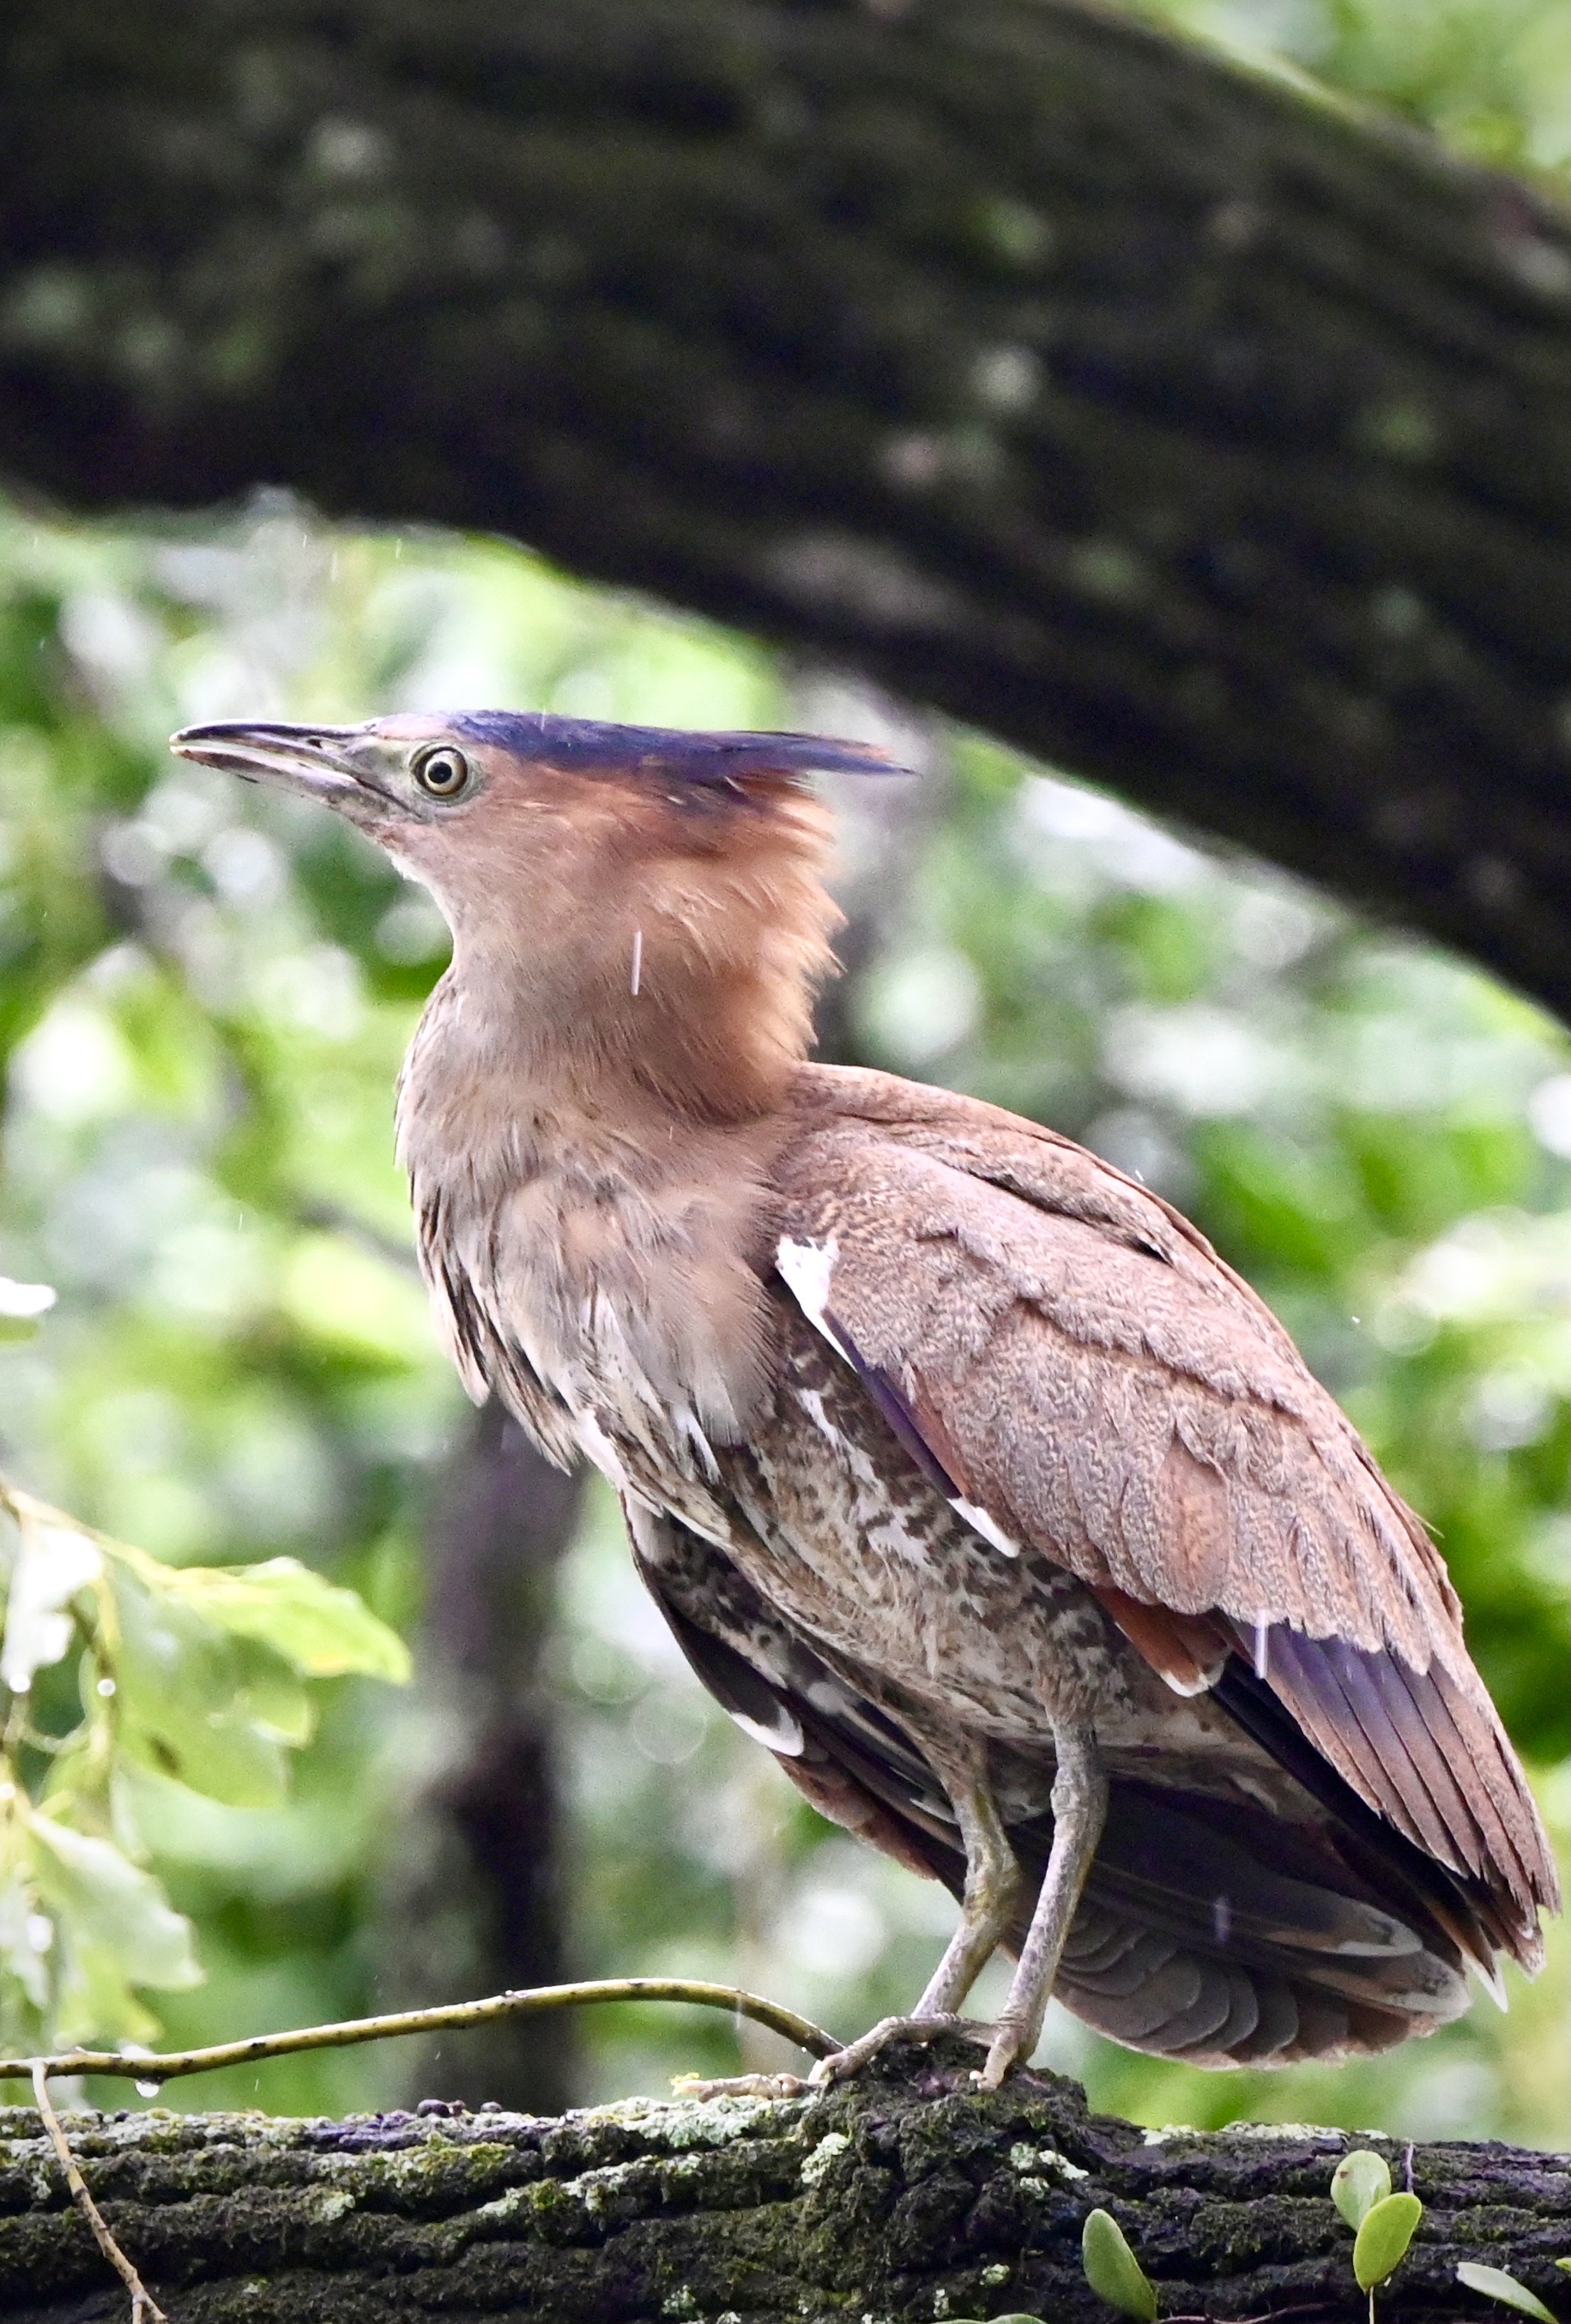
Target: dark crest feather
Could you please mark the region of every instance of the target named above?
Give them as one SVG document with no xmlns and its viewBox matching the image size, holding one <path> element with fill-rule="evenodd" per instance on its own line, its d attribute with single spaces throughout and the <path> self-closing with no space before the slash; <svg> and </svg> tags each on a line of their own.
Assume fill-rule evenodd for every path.
<svg viewBox="0 0 1571 2324">
<path fill-rule="evenodd" d="M 803 734 L 766 732 L 690 732 L 578 719 L 541 712 L 485 710 L 455 713 L 448 722 L 454 734 L 502 749 L 521 761 L 545 764 L 576 773 L 642 774 L 718 787 L 752 775 L 802 775 L 810 771 L 879 774 L 909 773 L 876 744 Z"/>
</svg>

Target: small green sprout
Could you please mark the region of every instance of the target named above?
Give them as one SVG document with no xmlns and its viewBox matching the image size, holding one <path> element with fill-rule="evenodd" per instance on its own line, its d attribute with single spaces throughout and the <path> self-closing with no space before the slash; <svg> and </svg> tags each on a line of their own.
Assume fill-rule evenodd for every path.
<svg viewBox="0 0 1571 2324">
<path fill-rule="evenodd" d="M 1466 2261 L 1456 2265 L 1457 2279 L 1469 2289 L 1497 2301 L 1539 2320 L 1540 2324 L 1557 2324 L 1550 2310 L 1538 2296 L 1506 2270 Z M 1565 2268 L 1568 2264 L 1562 2259 L 1555 2264 Z"/>
<path fill-rule="evenodd" d="M 1138 2324 L 1153 2324 L 1159 2311 L 1155 2290 L 1138 2263 L 1115 2219 L 1104 2209 L 1093 2209 L 1085 2219 L 1082 2241 L 1083 2266 L 1087 2283 L 1096 2295 Z"/>
<path fill-rule="evenodd" d="M 1415 2195 L 1396 2192 L 1375 2203 L 1366 2213 L 1354 2238 L 1354 2271 L 1360 2288 L 1370 2292 L 1391 2275 L 1404 2257 L 1423 2213 L 1423 2206 Z"/>
<path fill-rule="evenodd" d="M 1354 2270 L 1359 2288 L 1368 2293 L 1370 2324 L 1376 2324 L 1375 2291 L 1402 2261 L 1423 2214 L 1423 2204 L 1411 2193 L 1391 2193 L 1389 2166 L 1380 2156 L 1366 2149 L 1349 2153 L 1335 2168 L 1329 2192 L 1339 2214 L 1354 2231 Z"/>
<path fill-rule="evenodd" d="M 1372 2151 L 1360 2150 L 1348 2153 L 1337 2165 L 1331 2181 L 1331 2197 L 1341 2217 L 1356 2235 L 1368 2211 L 1391 2193 L 1391 2173 L 1385 2160 Z"/>
</svg>

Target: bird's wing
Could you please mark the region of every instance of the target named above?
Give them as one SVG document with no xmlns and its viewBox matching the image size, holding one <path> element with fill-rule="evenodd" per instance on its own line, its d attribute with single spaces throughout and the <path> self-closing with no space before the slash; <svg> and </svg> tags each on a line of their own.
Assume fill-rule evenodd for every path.
<svg viewBox="0 0 1571 2324">
<path fill-rule="evenodd" d="M 780 1273 L 807 1314 L 859 1370 L 889 1421 L 1001 1554 L 1027 1543 L 1086 1581 L 1144 1656 L 1180 1690 L 1211 1684 L 1237 1655 L 1253 1665 L 1319 1755 L 1378 1812 L 1454 1872 L 1501 1897 L 1519 1947 L 1533 1944 L 1537 1904 L 1554 1901 L 1556 1877 L 1524 1779 L 1463 1644 L 1458 1604 L 1433 1545 L 1271 1314 L 1178 1213 L 1082 1149 L 993 1108 L 876 1074 L 813 1066 L 799 1083 L 800 1130 L 779 1157 Z"/>
</svg>

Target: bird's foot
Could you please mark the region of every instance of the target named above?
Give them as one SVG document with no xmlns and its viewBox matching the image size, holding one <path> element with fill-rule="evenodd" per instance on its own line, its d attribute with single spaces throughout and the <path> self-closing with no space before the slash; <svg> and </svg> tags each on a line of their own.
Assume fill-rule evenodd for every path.
<svg viewBox="0 0 1571 2324">
<path fill-rule="evenodd" d="M 703 2100 L 721 2097 L 742 2097 L 769 2098 L 787 2098 L 807 2095 L 810 2088 L 807 2080 L 789 2072 L 772 2074 L 754 2072 L 729 2078 L 705 2079 L 689 2074 L 673 2078 L 673 2093 L 679 2098 Z"/>
<path fill-rule="evenodd" d="M 1000 2087 L 1013 2066 L 1023 2059 L 1035 2045 L 1023 2028 L 1003 2021 L 994 2024 L 945 2014 L 921 2016 L 892 2016 L 881 2021 L 857 2040 L 818 2061 L 806 2079 L 789 2073 L 753 2073 L 714 2080 L 682 2075 L 672 2085 L 677 2096 L 702 2099 L 730 2096 L 771 2098 L 790 2098 L 820 2092 L 851 2078 L 888 2046 L 901 2042 L 923 2044 L 949 2034 L 974 2042 L 988 2051 L 984 2065 L 969 2077 L 977 2088 L 992 2090 Z"/>
<path fill-rule="evenodd" d="M 893 2042 L 925 2043 L 951 2034 L 990 2046 L 994 2039 L 994 2027 L 950 2014 L 919 2016 L 893 2016 L 881 2021 L 847 2047 L 818 2061 L 808 2079 L 810 2088 L 822 2089 L 850 2078 Z"/>
</svg>

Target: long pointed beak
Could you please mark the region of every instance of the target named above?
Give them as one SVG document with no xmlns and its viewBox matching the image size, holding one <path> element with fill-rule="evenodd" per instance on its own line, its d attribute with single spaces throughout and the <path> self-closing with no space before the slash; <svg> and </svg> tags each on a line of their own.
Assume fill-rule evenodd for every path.
<svg viewBox="0 0 1571 2324">
<path fill-rule="evenodd" d="M 171 738 L 171 751 L 187 760 L 236 773 L 245 779 L 268 783 L 344 809 L 358 804 L 390 806 L 396 803 L 374 779 L 367 730 L 364 726 L 325 727 L 242 722 L 222 722 L 183 729 Z"/>
</svg>

